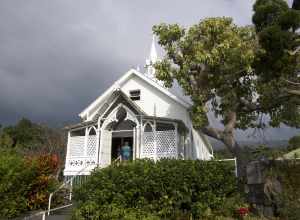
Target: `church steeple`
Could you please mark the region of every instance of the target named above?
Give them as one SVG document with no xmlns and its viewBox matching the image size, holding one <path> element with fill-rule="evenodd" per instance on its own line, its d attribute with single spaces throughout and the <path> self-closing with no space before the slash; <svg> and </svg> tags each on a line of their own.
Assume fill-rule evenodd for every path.
<svg viewBox="0 0 300 220">
<path fill-rule="evenodd" d="M 146 75 L 150 78 L 154 80 L 155 78 L 155 68 L 153 67 L 153 63 L 154 64 L 158 61 L 158 57 L 155 45 L 155 35 L 153 35 L 152 39 L 152 43 L 150 52 L 150 56 L 149 57 L 146 61 L 146 66 L 147 70 Z"/>
</svg>

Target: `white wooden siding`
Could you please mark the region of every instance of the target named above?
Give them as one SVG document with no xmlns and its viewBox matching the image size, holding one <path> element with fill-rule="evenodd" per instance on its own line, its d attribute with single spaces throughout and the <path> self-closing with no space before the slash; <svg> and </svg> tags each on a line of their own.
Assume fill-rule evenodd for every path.
<svg viewBox="0 0 300 220">
<path fill-rule="evenodd" d="M 140 93 L 141 99 L 135 102 L 140 108 L 150 116 L 165 117 L 169 118 L 182 120 L 186 125 L 188 122 L 188 116 L 186 108 L 158 90 L 138 77 L 133 75 L 121 86 L 121 90 L 129 97 L 130 95 L 129 91 L 138 89 L 142 92 Z"/>
</svg>

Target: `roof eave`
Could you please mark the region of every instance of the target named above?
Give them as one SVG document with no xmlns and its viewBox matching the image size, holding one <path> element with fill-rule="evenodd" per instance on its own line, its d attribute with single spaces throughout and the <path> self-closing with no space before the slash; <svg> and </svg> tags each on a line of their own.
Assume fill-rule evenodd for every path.
<svg viewBox="0 0 300 220">
<path fill-rule="evenodd" d="M 114 85 L 111 86 L 101 95 L 89 105 L 80 113 L 79 114 L 80 117 L 84 117 L 91 108 L 95 107 L 96 103 L 100 102 L 103 99 L 108 95 L 115 90 L 119 89 L 120 88 L 120 84 L 128 78 L 132 73 L 132 69 L 131 69 L 119 79 L 112 84 Z"/>
</svg>

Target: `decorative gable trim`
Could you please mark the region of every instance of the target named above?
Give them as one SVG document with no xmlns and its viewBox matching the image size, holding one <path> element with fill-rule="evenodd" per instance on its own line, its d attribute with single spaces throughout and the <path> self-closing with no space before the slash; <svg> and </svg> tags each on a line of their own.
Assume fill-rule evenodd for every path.
<svg viewBox="0 0 300 220">
<path fill-rule="evenodd" d="M 116 90 L 111 96 L 115 96 L 114 97 L 113 101 L 109 105 L 102 109 L 102 105 L 99 109 L 99 112 L 96 113 L 92 120 L 95 121 L 97 121 L 99 117 L 104 118 L 106 118 L 114 108 L 120 104 L 121 104 L 125 106 L 137 115 L 147 115 L 144 111 L 130 99 L 125 93 L 120 90 Z"/>
</svg>

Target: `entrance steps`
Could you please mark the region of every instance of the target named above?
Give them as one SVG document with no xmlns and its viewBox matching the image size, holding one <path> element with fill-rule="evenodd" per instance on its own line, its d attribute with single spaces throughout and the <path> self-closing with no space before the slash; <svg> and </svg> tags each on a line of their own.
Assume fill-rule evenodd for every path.
<svg viewBox="0 0 300 220">
<path fill-rule="evenodd" d="M 51 212 L 49 216 L 46 216 L 46 220 L 67 220 L 71 219 L 72 210 L 73 206 L 68 206 L 70 207 L 67 207 L 57 210 Z"/>
</svg>

